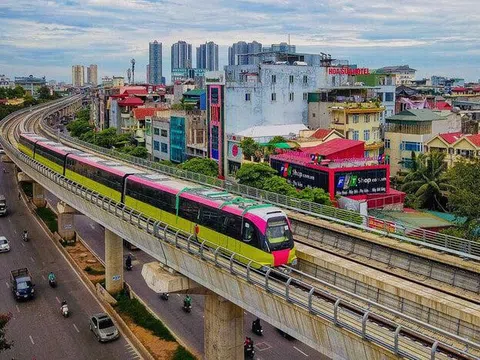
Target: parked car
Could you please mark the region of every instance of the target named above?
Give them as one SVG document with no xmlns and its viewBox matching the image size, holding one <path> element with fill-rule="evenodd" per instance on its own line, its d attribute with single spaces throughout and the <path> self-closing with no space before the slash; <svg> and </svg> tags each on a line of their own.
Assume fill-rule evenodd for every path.
<svg viewBox="0 0 480 360">
<path fill-rule="evenodd" d="M 114 340 L 119 337 L 119 332 L 115 325 L 111 319 L 107 314 L 103 313 L 99 313 L 92 316 L 89 322 L 90 330 L 94 333 L 97 338 L 98 342 L 105 342 Z"/>
<path fill-rule="evenodd" d="M 10 251 L 10 247 L 9 242 L 6 237 L 2 236 L 0 236 L 0 252 L 6 252 Z"/>
</svg>

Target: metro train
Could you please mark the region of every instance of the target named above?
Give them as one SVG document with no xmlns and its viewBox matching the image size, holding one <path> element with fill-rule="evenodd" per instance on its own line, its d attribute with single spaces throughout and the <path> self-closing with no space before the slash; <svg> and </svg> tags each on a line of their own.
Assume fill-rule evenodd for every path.
<svg viewBox="0 0 480 360">
<path fill-rule="evenodd" d="M 217 189 L 200 186 L 192 187 L 191 183 L 161 174 L 133 168 L 129 166 L 69 147 L 32 133 L 21 133 L 19 141 L 19 150 L 44 165 L 71 180 L 103 195 L 173 227 L 185 231 L 242 255 L 261 265 L 256 267 L 275 267 L 285 265 L 296 265 L 297 261 L 290 221 L 282 210 L 274 206 L 235 196 Z"/>
</svg>

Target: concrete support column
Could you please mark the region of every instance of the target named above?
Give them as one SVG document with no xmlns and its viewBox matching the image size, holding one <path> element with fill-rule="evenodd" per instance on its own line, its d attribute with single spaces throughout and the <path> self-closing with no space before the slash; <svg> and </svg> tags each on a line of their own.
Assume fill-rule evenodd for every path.
<svg viewBox="0 0 480 360">
<path fill-rule="evenodd" d="M 33 182 L 33 202 L 36 207 L 45 207 L 46 205 L 45 192 L 44 188 L 39 184 L 35 182 Z"/>
<path fill-rule="evenodd" d="M 211 360 L 222 360 L 227 359 L 238 360 L 244 360 L 243 341 L 244 343 L 243 332 L 243 309 L 218 295 L 214 294 L 210 294 L 205 296 L 204 317 L 204 342 L 205 358 Z"/>
<path fill-rule="evenodd" d="M 123 289 L 123 239 L 109 230 L 105 228 L 105 279 L 106 289 L 111 295 Z"/>
<path fill-rule="evenodd" d="M 62 202 L 57 202 L 58 218 L 58 233 L 62 239 L 68 240 L 72 240 L 75 238 L 74 215 L 76 210 L 66 204 Z"/>
</svg>

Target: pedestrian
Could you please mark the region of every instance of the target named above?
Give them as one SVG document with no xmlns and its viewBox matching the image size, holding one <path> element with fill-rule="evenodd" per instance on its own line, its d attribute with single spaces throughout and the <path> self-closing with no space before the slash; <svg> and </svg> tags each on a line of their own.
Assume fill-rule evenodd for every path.
<svg viewBox="0 0 480 360">
<path fill-rule="evenodd" d="M 19 190 L 18 194 L 18 198 L 20 201 L 21 197 L 21 193 Z"/>
</svg>

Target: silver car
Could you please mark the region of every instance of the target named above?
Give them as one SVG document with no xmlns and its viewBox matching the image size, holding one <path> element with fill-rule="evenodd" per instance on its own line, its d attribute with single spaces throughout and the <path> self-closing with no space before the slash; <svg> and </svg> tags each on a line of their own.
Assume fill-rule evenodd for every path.
<svg viewBox="0 0 480 360">
<path fill-rule="evenodd" d="M 107 314 L 103 313 L 99 313 L 92 316 L 89 322 L 90 330 L 94 333 L 97 338 L 98 342 L 105 342 L 117 339 L 119 336 L 119 332 L 115 325 L 111 319 Z"/>
<path fill-rule="evenodd" d="M 10 251 L 10 247 L 9 242 L 6 237 L 2 236 L 0 236 L 0 252 L 6 252 Z"/>
</svg>

